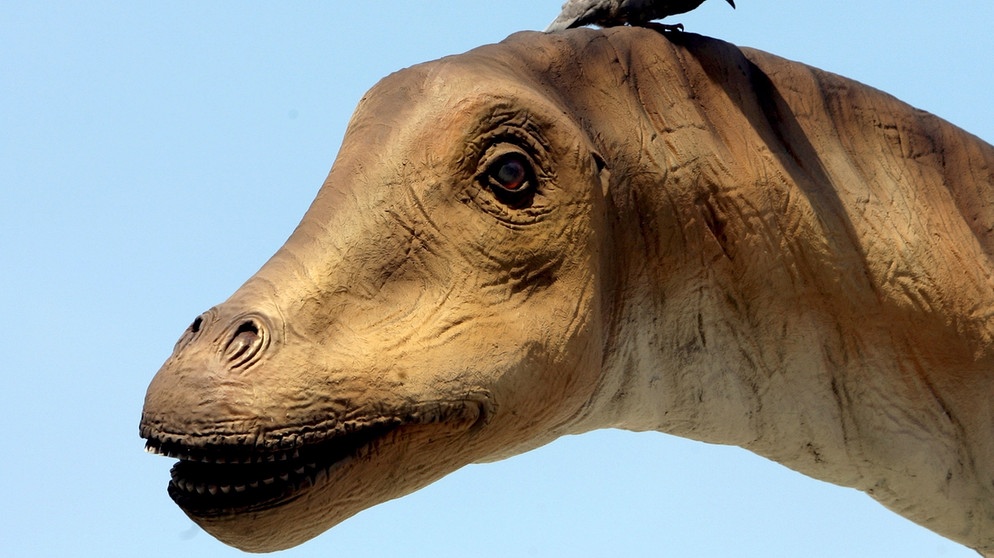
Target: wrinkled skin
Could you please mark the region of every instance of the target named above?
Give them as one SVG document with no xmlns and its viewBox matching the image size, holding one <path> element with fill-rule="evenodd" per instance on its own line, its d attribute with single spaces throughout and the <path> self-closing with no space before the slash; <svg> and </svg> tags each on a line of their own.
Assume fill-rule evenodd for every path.
<svg viewBox="0 0 994 558">
<path fill-rule="evenodd" d="M 768 55 L 689 34 L 668 37 L 644 28 L 515 35 L 502 43 L 408 69 L 385 78 L 359 104 L 327 182 L 285 246 L 228 300 L 196 319 L 149 386 L 140 428 L 152 451 L 180 458 L 169 492 L 196 523 L 227 544 L 251 551 L 271 551 L 299 544 L 370 506 L 411 492 L 466 464 L 512 456 L 567 434 L 607 427 L 664 431 L 705 441 L 742 446 L 816 478 L 859 488 L 908 518 L 985 553 L 994 550 L 994 421 L 990 409 L 994 296 L 994 178 L 994 149 L 976 138 L 866 86 Z"/>
</svg>

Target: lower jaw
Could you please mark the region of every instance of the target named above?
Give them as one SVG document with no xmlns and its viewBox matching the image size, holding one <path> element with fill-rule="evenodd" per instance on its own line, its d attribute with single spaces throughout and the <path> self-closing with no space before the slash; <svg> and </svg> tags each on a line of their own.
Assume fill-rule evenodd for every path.
<svg viewBox="0 0 994 558">
<path fill-rule="evenodd" d="M 370 465 L 369 457 L 377 454 L 377 443 L 325 466 L 305 478 L 284 480 L 278 478 L 268 485 L 262 480 L 255 489 L 250 485 L 239 494 L 232 489 L 226 494 L 218 488 L 215 495 L 205 488 L 204 495 L 180 486 L 191 481 L 183 477 L 175 478 L 170 482 L 168 491 L 174 501 L 194 523 L 223 543 L 247 552 L 266 553 L 287 549 L 303 543 L 371 505 L 400 495 L 380 498 L 376 495 L 385 491 L 378 485 L 381 480 L 394 477 L 390 475 L 373 475 L 373 485 L 356 483 L 356 470 Z M 397 460 L 385 459 L 385 463 L 397 464 Z M 365 499 L 354 497 L 361 493 Z"/>
<path fill-rule="evenodd" d="M 272 455 L 268 461 L 242 462 L 200 462 L 181 459 L 172 467 L 168 493 L 177 505 L 192 517 L 220 517 L 275 508 L 293 501 L 310 491 L 315 485 L 322 484 L 334 470 L 359 456 L 370 453 L 382 444 L 397 427 L 390 424 L 368 428 L 324 442 L 299 448 L 290 454 L 286 452 Z"/>
<path fill-rule="evenodd" d="M 283 485 L 251 487 L 241 492 L 224 493 L 219 490 L 215 493 L 208 491 L 203 494 L 191 493 L 189 489 L 180 487 L 182 482 L 172 481 L 168 487 L 168 493 L 175 503 L 186 513 L 192 517 L 211 518 L 274 508 L 292 501 L 307 491 L 308 487 Z"/>
<path fill-rule="evenodd" d="M 314 486 L 325 482 L 333 470 L 354 458 L 355 453 L 324 460 L 298 461 L 266 465 L 209 465 L 181 461 L 172 468 L 172 478 L 168 486 L 168 492 L 173 501 L 190 516 L 205 518 L 227 516 L 276 508 L 292 502 L 309 492 Z"/>
<path fill-rule="evenodd" d="M 293 547 L 309 540 L 371 506 L 403 496 L 438 479 L 473 460 L 459 453 L 466 448 L 463 429 L 452 429 L 450 424 L 435 424 L 401 428 L 395 433 L 382 437 L 323 467 L 310 480 L 313 485 L 299 485 L 258 498 L 262 493 L 254 493 L 252 499 L 239 502 L 232 500 L 212 500 L 204 494 L 190 499 L 186 493 L 176 501 L 191 519 L 208 533 L 224 543 L 247 552 L 272 552 Z"/>
</svg>

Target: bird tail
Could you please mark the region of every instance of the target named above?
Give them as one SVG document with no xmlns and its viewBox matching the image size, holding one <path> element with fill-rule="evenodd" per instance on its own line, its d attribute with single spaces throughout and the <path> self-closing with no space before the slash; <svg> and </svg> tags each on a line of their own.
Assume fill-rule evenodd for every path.
<svg viewBox="0 0 994 558">
<path fill-rule="evenodd" d="M 560 16 L 555 19 L 545 30 L 545 32 L 551 32 L 562 31 L 571 28 L 577 19 L 572 17 L 566 18 Z"/>
<path fill-rule="evenodd" d="M 560 13 L 545 30 L 547 32 L 552 32 L 565 30 L 570 28 L 577 27 L 579 22 L 584 16 L 589 15 L 590 8 L 581 7 L 574 4 L 575 0 L 566 0 L 562 5 Z"/>
</svg>

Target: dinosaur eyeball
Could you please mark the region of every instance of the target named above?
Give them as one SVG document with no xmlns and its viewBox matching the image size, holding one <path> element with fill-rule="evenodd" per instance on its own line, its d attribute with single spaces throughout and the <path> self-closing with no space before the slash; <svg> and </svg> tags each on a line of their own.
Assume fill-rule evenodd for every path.
<svg viewBox="0 0 994 558">
<path fill-rule="evenodd" d="M 528 158 L 523 153 L 511 152 L 500 156 L 487 166 L 485 173 L 486 180 L 492 191 L 499 197 L 517 197 L 530 192 L 534 187 L 534 172 Z M 515 200 L 508 198 L 501 200 L 507 203 Z"/>
<path fill-rule="evenodd" d="M 519 191 L 527 185 L 528 178 L 527 163 L 522 156 L 515 154 L 509 154 L 496 161 L 490 168 L 489 173 L 494 185 L 508 191 L 514 192 Z"/>
</svg>

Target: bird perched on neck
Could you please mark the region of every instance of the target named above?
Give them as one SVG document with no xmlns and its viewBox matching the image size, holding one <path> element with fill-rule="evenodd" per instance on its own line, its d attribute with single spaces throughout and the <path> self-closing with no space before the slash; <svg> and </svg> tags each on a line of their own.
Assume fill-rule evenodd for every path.
<svg viewBox="0 0 994 558">
<path fill-rule="evenodd" d="M 644 26 L 653 20 L 662 19 L 669 16 L 688 12 L 698 7 L 705 0 L 568 0 L 563 4 L 561 13 L 546 30 L 547 32 L 556 31 L 593 24 L 603 27 L 609 27 L 627 24 L 635 26 Z M 660 26 L 669 30 L 682 30 L 682 24 Z M 725 0 L 735 9 L 734 0 Z"/>
</svg>

